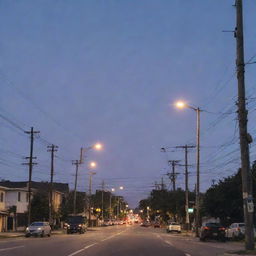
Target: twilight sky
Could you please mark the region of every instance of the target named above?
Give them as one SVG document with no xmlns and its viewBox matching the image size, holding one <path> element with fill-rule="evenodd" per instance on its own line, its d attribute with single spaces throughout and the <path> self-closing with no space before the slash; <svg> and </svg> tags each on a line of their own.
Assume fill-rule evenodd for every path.
<svg viewBox="0 0 256 256">
<path fill-rule="evenodd" d="M 202 114 L 202 128 L 201 187 L 203 192 L 211 185 L 212 181 L 233 174 L 239 166 L 239 150 L 236 114 L 236 101 L 237 85 L 235 73 L 235 39 L 232 33 L 223 33 L 222 30 L 235 30 L 235 15 L 234 0 L 146 0 L 142 1 L 120 0 L 50 0 L 14 0 L 10 1 L 0 0 L 0 115 L 27 131 L 32 126 L 39 130 L 41 139 L 36 139 L 34 147 L 38 165 L 34 167 L 33 180 L 49 180 L 50 166 L 50 155 L 47 151 L 47 144 L 42 139 L 59 146 L 55 166 L 55 181 L 70 183 L 70 188 L 74 187 L 74 168 L 71 164 L 71 160 L 78 159 L 80 147 L 85 147 L 99 141 L 104 144 L 104 152 L 89 152 L 87 161 L 94 160 L 98 162 L 97 174 L 94 178 L 94 189 L 98 189 L 103 179 L 108 189 L 122 185 L 125 189 L 117 194 L 124 196 L 130 205 L 135 207 L 140 199 L 147 197 L 155 182 L 159 183 L 162 176 L 167 187 L 171 185 L 166 174 L 168 170 L 167 160 L 184 160 L 184 152 L 170 148 L 188 143 L 195 144 L 195 114 L 191 109 L 181 110 L 175 109 L 172 104 L 176 99 L 182 99 L 205 110 Z M 29 137 L 20 130 L 0 117 L 0 178 L 14 180 L 27 180 L 28 170 L 26 166 L 21 166 L 23 156 L 29 155 Z M 245 60 L 256 61 L 256 2 L 252 0 L 244 0 Z M 249 115 L 249 132 L 256 138 L 255 118 L 256 98 L 255 65 L 246 66 L 246 80 Z M 79 190 L 88 190 L 88 169 L 86 163 L 79 169 Z M 195 183 L 195 151 L 189 152 L 190 171 L 189 184 L 192 191 Z M 184 170 L 179 166 L 178 171 L 177 187 L 184 187 Z M 251 161 L 256 160 L 255 142 L 251 146 Z M 160 152 L 160 147 L 170 147 L 167 154 Z"/>
</svg>

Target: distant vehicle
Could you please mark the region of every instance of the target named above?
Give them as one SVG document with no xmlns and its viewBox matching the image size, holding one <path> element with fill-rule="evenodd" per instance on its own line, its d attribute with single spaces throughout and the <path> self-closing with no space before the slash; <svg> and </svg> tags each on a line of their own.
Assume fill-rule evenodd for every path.
<svg viewBox="0 0 256 256">
<path fill-rule="evenodd" d="M 104 223 L 103 221 L 102 226 L 111 226 L 112 224 L 111 220 L 104 220 Z"/>
<path fill-rule="evenodd" d="M 219 223 L 206 223 L 201 227 L 200 232 L 200 236 L 199 234 L 200 241 L 204 241 L 207 239 L 213 239 L 225 242 L 226 240 L 225 232 L 225 228 Z"/>
<path fill-rule="evenodd" d="M 235 240 L 236 239 L 243 239 L 245 234 L 245 223 L 232 223 L 229 228 L 227 228 L 226 232 L 226 236 L 227 238 Z"/>
<path fill-rule="evenodd" d="M 170 222 L 167 226 L 167 233 L 174 232 L 176 232 L 181 233 L 181 225 L 178 223 L 174 222 Z"/>
<path fill-rule="evenodd" d="M 160 228 L 160 226 L 161 226 L 159 221 L 155 221 L 154 224 L 154 228 Z"/>
<path fill-rule="evenodd" d="M 27 227 L 26 230 L 25 236 L 27 237 L 34 236 L 39 236 L 44 237 L 46 235 L 50 237 L 51 235 L 51 228 L 48 222 L 34 222 L 30 224 L 31 225 Z"/>
<path fill-rule="evenodd" d="M 149 221 L 146 221 L 142 222 L 140 226 L 143 227 L 147 227 L 151 226 L 151 223 Z"/>
<path fill-rule="evenodd" d="M 67 234 L 78 233 L 82 234 L 86 232 L 87 230 L 87 218 L 80 215 L 75 215 L 73 216 L 69 216 L 67 219 L 66 225 L 65 225 L 67 230 Z"/>
</svg>

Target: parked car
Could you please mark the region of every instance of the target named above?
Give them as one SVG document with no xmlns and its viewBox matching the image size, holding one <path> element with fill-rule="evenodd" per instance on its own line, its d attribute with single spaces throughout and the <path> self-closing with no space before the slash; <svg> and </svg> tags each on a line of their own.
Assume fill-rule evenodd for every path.
<svg viewBox="0 0 256 256">
<path fill-rule="evenodd" d="M 181 233 L 181 225 L 178 223 L 174 222 L 170 222 L 167 226 L 167 233 L 174 232 Z"/>
<path fill-rule="evenodd" d="M 225 231 L 226 229 L 219 223 L 205 223 L 200 229 L 200 233 L 199 235 L 200 241 L 204 241 L 207 239 L 212 239 L 219 240 L 225 242 L 226 240 Z"/>
<path fill-rule="evenodd" d="M 228 229 L 226 231 L 226 237 L 229 239 L 234 239 L 232 240 L 239 239 L 243 239 L 245 234 L 245 223 L 232 223 Z"/>
<path fill-rule="evenodd" d="M 86 232 L 87 230 L 87 218 L 80 215 L 75 215 L 77 216 L 69 216 L 66 223 L 67 234 L 78 233 L 82 234 Z"/>
<path fill-rule="evenodd" d="M 44 237 L 46 235 L 50 237 L 51 235 L 51 228 L 48 222 L 34 222 L 30 224 L 31 225 L 27 227 L 26 230 L 25 236 L 27 237 L 34 236 L 39 236 Z"/>
<path fill-rule="evenodd" d="M 161 226 L 159 221 L 155 221 L 154 224 L 154 228 L 160 228 L 160 226 Z"/>
<path fill-rule="evenodd" d="M 151 225 L 152 224 L 148 221 L 143 221 L 145 222 L 142 222 L 140 226 L 143 227 L 150 227 Z"/>
</svg>

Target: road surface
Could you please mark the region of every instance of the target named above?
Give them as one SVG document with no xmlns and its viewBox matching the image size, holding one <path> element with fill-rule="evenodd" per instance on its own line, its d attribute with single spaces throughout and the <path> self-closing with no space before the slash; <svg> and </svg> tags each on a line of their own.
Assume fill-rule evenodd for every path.
<svg viewBox="0 0 256 256">
<path fill-rule="evenodd" d="M 151 227 L 147 228 L 136 225 L 132 226 L 116 226 L 101 228 L 97 228 L 93 231 L 89 231 L 85 234 L 61 235 L 55 235 L 51 237 L 37 238 L 26 238 L 4 239 L 0 240 L 0 256 L 7 256 L 76 256 L 150 256 L 213 256 L 220 255 L 231 248 L 235 249 L 240 247 L 236 244 L 216 242 L 199 242 L 198 239 L 177 234 L 167 234 L 164 229 L 155 229 Z"/>
</svg>

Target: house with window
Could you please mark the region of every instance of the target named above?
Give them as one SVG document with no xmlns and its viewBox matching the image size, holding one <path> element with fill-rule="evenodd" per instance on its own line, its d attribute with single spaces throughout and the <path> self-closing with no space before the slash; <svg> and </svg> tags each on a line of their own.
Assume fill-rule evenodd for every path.
<svg viewBox="0 0 256 256">
<path fill-rule="evenodd" d="M 20 188 L 11 188 L 7 187 L 6 190 L 6 196 L 5 201 L 6 209 L 8 209 L 9 213 L 7 221 L 7 230 L 23 230 L 27 224 L 27 219 L 28 199 L 28 190 L 26 187 Z"/>
<path fill-rule="evenodd" d="M 6 230 L 7 230 L 7 220 L 8 212 L 6 210 L 5 200 L 6 194 L 6 188 L 1 186 L 0 187 L 0 232 L 2 232 Z"/>
<path fill-rule="evenodd" d="M 24 230 L 27 224 L 28 196 L 28 182 L 20 182 L 4 181 L 0 181 L 0 186 L 5 188 L 4 202 L 5 200 L 5 209 L 8 213 L 7 222 L 7 230 Z M 68 184 L 58 183 L 53 183 L 53 208 L 56 213 L 59 211 L 64 196 L 69 192 L 69 188 Z M 49 193 L 50 184 L 47 182 L 31 182 L 32 196 L 36 193 Z M 55 220 L 55 224 L 59 222 L 61 220 Z M 48 215 L 44 218 L 48 219 Z M 0 198 L 1 200 L 1 193 Z"/>
</svg>

